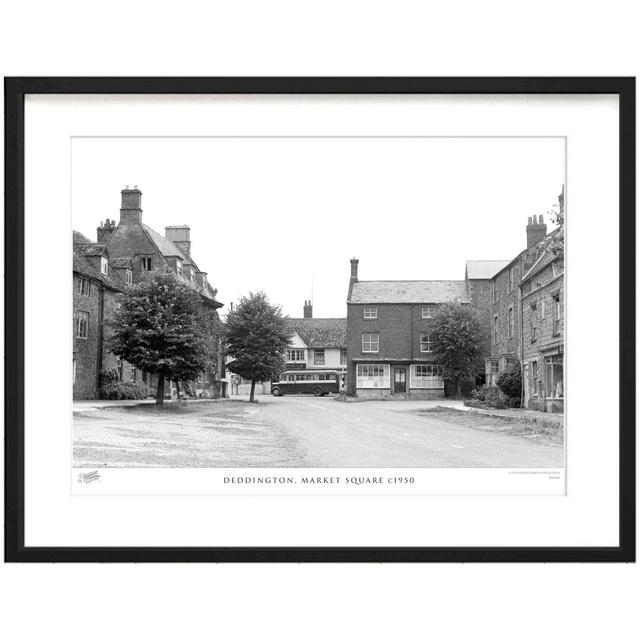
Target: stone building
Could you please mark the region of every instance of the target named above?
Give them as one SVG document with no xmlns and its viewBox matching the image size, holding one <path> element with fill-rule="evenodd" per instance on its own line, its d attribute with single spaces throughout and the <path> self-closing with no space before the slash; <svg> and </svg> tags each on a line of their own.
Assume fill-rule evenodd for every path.
<svg viewBox="0 0 640 640">
<path fill-rule="evenodd" d="M 467 293 L 471 306 L 476 310 L 480 325 L 481 342 L 479 346 L 479 357 L 483 363 L 492 353 L 492 317 L 493 295 L 493 277 L 510 263 L 506 260 L 473 260 L 466 262 L 465 273 L 465 278 L 467 289 Z M 480 385 L 487 383 L 487 377 L 484 370 L 478 376 L 476 383 Z"/>
<path fill-rule="evenodd" d="M 469 302 L 466 280 L 362 281 L 358 280 L 358 260 L 354 258 L 351 262 L 351 272 L 347 303 L 347 393 L 359 396 L 408 395 L 419 399 L 444 396 L 444 384 L 440 366 L 434 363 L 433 344 L 429 329 L 439 304 L 450 301 Z"/>
<path fill-rule="evenodd" d="M 544 251 L 544 241 L 547 235 L 547 228 L 542 215 L 529 218 L 526 230 L 527 247 L 495 273 L 491 280 L 491 305 L 488 317 L 491 324 L 491 347 L 490 354 L 485 360 L 485 369 L 486 383 L 491 386 L 495 385 L 499 374 L 513 363 L 522 359 L 522 313 L 519 287 L 523 277 Z"/>
<path fill-rule="evenodd" d="M 552 412 L 564 412 L 564 258 L 547 249 L 523 277 L 520 286 L 522 297 L 522 350 L 524 406 L 533 409 Z"/>
<path fill-rule="evenodd" d="M 121 191 L 122 200 L 119 223 L 108 219 L 97 228 L 97 242 L 93 242 L 74 230 L 74 398 L 96 398 L 98 393 L 98 376 L 101 369 L 116 368 L 121 381 L 140 382 L 146 386 L 150 395 L 154 393 L 157 382 L 156 376 L 135 369 L 111 354 L 106 347 L 108 321 L 112 319 L 118 305 L 117 294 L 130 285 L 139 283 L 153 270 L 167 268 L 175 272 L 181 280 L 200 294 L 202 302 L 217 315 L 217 310 L 223 306 L 216 298 L 216 291 L 208 281 L 206 272 L 201 271 L 191 255 L 190 228 L 184 225 L 166 227 L 164 236 L 142 222 L 141 191 L 137 187 Z M 225 392 L 221 389 L 222 367 L 221 360 L 216 371 L 201 374 L 197 381 L 188 385 L 189 392 L 196 396 L 213 397 Z M 169 393 L 174 393 L 176 388 L 173 380 L 165 389 Z"/>
<path fill-rule="evenodd" d="M 108 337 L 108 329 L 105 325 L 105 319 L 112 318 L 118 304 L 117 296 L 124 288 L 126 280 L 121 279 L 117 273 L 109 270 L 109 255 L 105 246 L 93 243 L 79 232 L 73 231 L 73 399 L 95 399 L 97 394 L 100 370 L 108 368 L 117 368 L 122 378 L 128 380 L 135 374 L 129 364 L 118 359 L 104 348 L 105 341 Z"/>
</svg>

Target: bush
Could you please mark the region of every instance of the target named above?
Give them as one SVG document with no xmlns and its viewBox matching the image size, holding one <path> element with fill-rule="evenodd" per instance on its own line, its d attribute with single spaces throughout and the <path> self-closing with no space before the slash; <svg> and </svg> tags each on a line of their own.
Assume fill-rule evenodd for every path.
<svg viewBox="0 0 640 640">
<path fill-rule="evenodd" d="M 464 403 L 467 406 L 479 408 L 494 408 L 498 409 L 515 408 L 520 407 L 520 398 L 507 397 L 499 388 L 495 387 L 484 386 L 478 387 L 471 392 L 472 398 Z"/>
<path fill-rule="evenodd" d="M 499 375 L 496 382 L 499 388 L 507 398 L 512 399 L 517 398 L 519 403 L 522 391 L 522 380 L 520 363 L 517 361 L 512 364 Z"/>
<path fill-rule="evenodd" d="M 116 369 L 101 370 L 99 376 L 99 395 L 100 399 L 111 400 L 138 400 L 146 398 L 148 394 L 146 386 L 140 383 L 128 382 L 121 382 Z"/>
</svg>

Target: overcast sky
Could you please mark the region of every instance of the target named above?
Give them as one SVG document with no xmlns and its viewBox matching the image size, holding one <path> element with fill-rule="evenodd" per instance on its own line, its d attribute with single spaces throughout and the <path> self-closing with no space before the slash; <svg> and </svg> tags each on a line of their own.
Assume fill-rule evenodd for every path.
<svg viewBox="0 0 640 640">
<path fill-rule="evenodd" d="M 526 246 L 525 229 L 528 215 L 547 214 L 556 203 L 565 179 L 564 138 L 74 138 L 72 145 L 72 226 L 95 241 L 96 226 L 106 218 L 119 220 L 120 189 L 137 184 L 142 192 L 143 222 L 162 233 L 166 225 L 187 224 L 191 227 L 192 255 L 226 305 L 251 291 L 263 290 L 291 317 L 301 316 L 304 299 L 313 298 L 315 317 L 345 317 L 351 256 L 359 258 L 359 279 L 463 279 L 466 259 L 511 259 Z"/>
</svg>

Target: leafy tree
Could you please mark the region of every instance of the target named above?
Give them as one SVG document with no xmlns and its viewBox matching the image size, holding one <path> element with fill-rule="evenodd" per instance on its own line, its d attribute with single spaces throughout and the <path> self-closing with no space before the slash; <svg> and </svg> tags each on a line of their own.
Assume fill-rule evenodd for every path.
<svg viewBox="0 0 640 640">
<path fill-rule="evenodd" d="M 129 362 L 138 369 L 159 375 L 155 404 L 163 404 L 165 379 L 182 380 L 187 381 L 196 379 L 199 373 L 211 366 L 214 348 L 218 341 L 219 328 L 216 321 L 218 315 L 206 307 L 206 303 L 200 294 L 183 282 L 172 271 L 166 270 L 155 271 L 144 281 L 128 288 L 121 296 L 121 306 L 110 325 L 113 331 L 109 344 L 111 351 Z"/>
<path fill-rule="evenodd" d="M 467 380 L 474 376 L 478 367 L 479 347 L 481 339 L 480 326 L 476 313 L 470 306 L 459 302 L 448 302 L 440 305 L 433 320 L 431 335 L 434 345 L 433 349 L 437 363 L 442 366 L 443 378 L 456 382 L 457 396 L 461 395 L 462 381 Z"/>
<path fill-rule="evenodd" d="M 515 361 L 502 372 L 498 377 L 496 383 L 498 387 L 507 397 L 520 399 L 522 391 L 522 381 L 521 366 L 519 362 Z"/>
<path fill-rule="evenodd" d="M 234 359 L 226 365 L 229 370 L 251 381 L 250 402 L 255 402 L 255 383 L 271 380 L 279 375 L 284 366 L 284 356 L 292 334 L 288 328 L 279 306 L 272 305 L 264 292 L 257 292 L 241 299 L 238 304 L 227 316 L 225 337 L 227 346 L 226 355 Z"/>
</svg>

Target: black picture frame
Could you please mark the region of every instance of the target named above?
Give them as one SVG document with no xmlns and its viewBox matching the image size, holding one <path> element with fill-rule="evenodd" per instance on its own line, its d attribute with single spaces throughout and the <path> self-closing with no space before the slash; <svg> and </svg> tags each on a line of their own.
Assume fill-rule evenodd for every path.
<svg viewBox="0 0 640 640">
<path fill-rule="evenodd" d="M 5 487 L 5 561 L 10 562 L 635 562 L 635 133 L 635 78 L 623 77 L 288 77 L 26 77 L 5 79 Z M 26 94 L 616 94 L 619 99 L 620 334 L 619 515 L 620 544 L 614 547 L 229 547 L 26 547 L 24 536 L 25 499 L 24 482 L 24 260 L 24 169 L 25 139 L 24 103 Z"/>
</svg>

